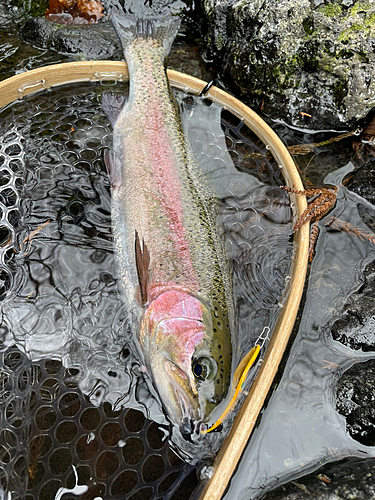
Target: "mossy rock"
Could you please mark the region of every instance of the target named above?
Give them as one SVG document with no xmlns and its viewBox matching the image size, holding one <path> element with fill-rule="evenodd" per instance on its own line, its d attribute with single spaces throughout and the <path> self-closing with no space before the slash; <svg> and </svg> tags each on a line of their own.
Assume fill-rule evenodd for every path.
<svg viewBox="0 0 375 500">
<path fill-rule="evenodd" d="M 203 5 L 208 19 L 210 51 L 219 63 L 221 80 L 230 86 L 234 84 L 245 94 L 245 100 L 256 102 L 255 96 L 263 97 L 264 111 L 286 118 L 299 125 L 306 124 L 306 114 L 312 115 L 308 122 L 308 126 L 337 125 L 354 122 L 364 117 L 375 105 L 375 0 L 364 1 L 344 0 L 319 1 L 297 0 L 260 2 L 260 0 L 241 0 L 234 3 L 228 0 L 204 0 Z"/>
<path fill-rule="evenodd" d="M 34 0 L 27 2 L 23 0 L 10 0 L 7 6 L 15 7 L 25 14 L 24 15 L 36 17 L 37 16 L 44 16 L 49 4 L 49 0 Z"/>
</svg>

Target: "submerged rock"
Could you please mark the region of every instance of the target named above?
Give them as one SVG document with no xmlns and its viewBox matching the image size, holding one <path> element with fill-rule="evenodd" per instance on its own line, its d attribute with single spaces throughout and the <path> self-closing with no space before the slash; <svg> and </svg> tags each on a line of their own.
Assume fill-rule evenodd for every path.
<svg viewBox="0 0 375 500">
<path fill-rule="evenodd" d="M 349 296 L 339 317 L 333 324 L 331 328 L 331 332 L 333 339 L 356 351 L 371 352 L 375 352 L 375 261 L 373 260 L 367 264 L 363 272 L 363 283 L 358 290 Z M 358 212 L 363 222 L 370 230 L 365 232 L 370 238 L 375 230 L 375 185 L 375 160 L 371 159 L 352 174 L 347 185 L 348 189 L 356 193 L 371 204 L 359 203 L 357 205 Z"/>
<path fill-rule="evenodd" d="M 84 59 L 90 60 L 107 59 L 117 59 L 121 60 L 123 57 L 117 37 L 112 28 L 110 21 L 106 21 L 85 26 L 73 26 L 61 25 L 44 18 L 31 18 L 26 21 L 21 30 L 21 35 L 24 40 L 38 47 L 47 48 L 51 48 L 61 53 L 70 54 L 76 54 Z"/>
<path fill-rule="evenodd" d="M 360 289 L 349 297 L 345 305 L 344 310 L 340 317 L 332 326 L 331 331 L 333 339 L 354 350 L 361 350 L 365 352 L 375 351 L 375 260 L 366 266 L 363 275 L 364 282 Z"/>
<path fill-rule="evenodd" d="M 374 469 L 375 460 L 371 459 L 363 461 L 350 460 L 336 464 L 327 465 L 315 472 L 302 478 L 279 487 L 265 496 L 263 500 L 305 500 L 308 498 L 310 500 L 366 500 L 375 498 Z"/>
<path fill-rule="evenodd" d="M 331 2 L 324 0 L 291 0 L 262 2 L 258 0 L 203 0 L 203 6 L 208 20 L 209 42 L 207 57 L 219 63 L 219 77 L 229 86 L 234 82 L 235 86 L 248 95 L 248 100 L 259 104 L 263 100 L 263 111 L 277 117 L 285 117 L 295 124 L 312 126 L 338 126 L 344 122 L 353 122 L 364 117 L 375 105 L 375 0 L 338 0 Z"/>
<path fill-rule="evenodd" d="M 354 172 L 354 174 L 347 185 L 349 189 L 365 199 L 373 205 L 374 205 L 374 212 L 375 210 L 375 159 L 371 158 L 363 165 Z M 375 155 L 375 150 L 372 144 L 370 150 L 371 155 Z M 375 225 L 373 225 L 372 229 L 375 230 Z"/>
<path fill-rule="evenodd" d="M 371 360 L 364 363 L 357 363 L 346 371 L 338 381 L 336 400 L 336 410 L 346 419 L 346 427 L 351 437 L 359 442 L 368 446 L 375 446 L 375 422 L 374 418 L 375 412 L 375 360 Z"/>
</svg>

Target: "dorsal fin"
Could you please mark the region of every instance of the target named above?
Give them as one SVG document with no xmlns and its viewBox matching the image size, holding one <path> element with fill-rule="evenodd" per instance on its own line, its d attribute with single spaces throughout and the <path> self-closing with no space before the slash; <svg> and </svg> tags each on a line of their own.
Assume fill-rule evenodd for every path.
<svg viewBox="0 0 375 500">
<path fill-rule="evenodd" d="M 137 271 L 140 289 L 142 306 L 147 302 L 147 289 L 149 273 L 150 255 L 146 244 L 143 238 L 142 241 L 142 248 L 137 230 L 135 230 L 135 255 Z"/>
</svg>

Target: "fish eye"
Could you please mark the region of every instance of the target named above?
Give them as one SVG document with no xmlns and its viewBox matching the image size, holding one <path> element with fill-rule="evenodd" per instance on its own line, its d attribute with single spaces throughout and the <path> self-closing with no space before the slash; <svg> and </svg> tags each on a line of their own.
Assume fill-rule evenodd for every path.
<svg viewBox="0 0 375 500">
<path fill-rule="evenodd" d="M 216 362 L 213 358 L 207 357 L 200 357 L 193 360 L 192 366 L 192 370 L 196 378 L 203 381 L 206 380 L 212 380 L 215 376 L 217 372 L 217 366 Z"/>
</svg>

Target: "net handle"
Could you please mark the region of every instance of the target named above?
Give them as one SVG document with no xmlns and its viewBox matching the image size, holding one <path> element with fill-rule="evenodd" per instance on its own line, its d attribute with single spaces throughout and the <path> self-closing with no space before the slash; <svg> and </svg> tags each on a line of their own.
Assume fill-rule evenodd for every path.
<svg viewBox="0 0 375 500">
<path fill-rule="evenodd" d="M 199 500 L 220 500 L 228 484 L 246 446 L 280 363 L 294 325 L 303 291 L 308 261 L 309 233 L 309 225 L 305 224 L 294 236 L 295 250 L 291 276 L 291 283 L 288 295 L 277 321 L 260 370 L 237 417 L 215 460 L 214 467 L 215 471 L 212 477 L 207 483 Z M 0 108 L 27 95 L 59 85 L 78 82 L 93 81 L 127 81 L 129 76 L 126 63 L 113 61 L 81 61 L 42 67 L 17 75 L 0 82 Z M 239 118 L 267 145 L 282 171 L 287 185 L 297 190 L 304 189 L 301 179 L 294 163 L 286 148 L 279 138 L 272 130 L 257 114 L 234 97 L 212 85 L 205 96 L 219 104 Z M 174 87 L 197 94 L 205 88 L 206 82 L 172 70 L 167 70 L 170 83 Z M 307 206 L 305 197 L 290 195 L 296 208 L 297 216 L 301 215 Z"/>
</svg>

